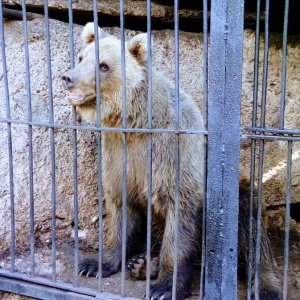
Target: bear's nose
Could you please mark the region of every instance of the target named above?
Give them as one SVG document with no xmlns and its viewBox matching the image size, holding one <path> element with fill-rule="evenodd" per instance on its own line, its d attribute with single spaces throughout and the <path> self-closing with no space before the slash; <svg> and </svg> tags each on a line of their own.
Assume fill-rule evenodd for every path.
<svg viewBox="0 0 300 300">
<path fill-rule="evenodd" d="M 75 82 L 75 76 L 68 72 L 66 72 L 62 75 L 62 79 L 64 87 L 67 89 L 73 86 Z"/>
</svg>

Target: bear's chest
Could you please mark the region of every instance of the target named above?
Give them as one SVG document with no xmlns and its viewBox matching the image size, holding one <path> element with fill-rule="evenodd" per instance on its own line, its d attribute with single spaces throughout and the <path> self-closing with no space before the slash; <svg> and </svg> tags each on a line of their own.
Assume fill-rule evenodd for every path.
<svg viewBox="0 0 300 300">
<path fill-rule="evenodd" d="M 103 140 L 102 155 L 102 169 L 103 185 L 105 190 L 116 197 L 122 195 L 123 188 L 126 188 L 127 194 L 130 198 L 143 198 L 143 194 L 147 194 L 147 186 L 148 182 L 147 176 L 148 172 L 147 165 L 147 152 L 143 143 L 139 142 L 138 136 L 136 140 L 131 138 L 129 143 L 128 143 L 125 151 L 123 146 L 121 134 L 110 133 L 105 135 Z"/>
</svg>

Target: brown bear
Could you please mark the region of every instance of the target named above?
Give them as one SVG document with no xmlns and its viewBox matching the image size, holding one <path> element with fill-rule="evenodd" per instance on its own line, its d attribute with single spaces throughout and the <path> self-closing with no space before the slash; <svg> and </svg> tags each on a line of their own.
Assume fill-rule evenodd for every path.
<svg viewBox="0 0 300 300">
<path fill-rule="evenodd" d="M 82 36 L 85 47 L 78 65 L 63 74 L 62 79 L 67 92 L 67 101 L 76 107 L 82 119 L 97 120 L 95 67 L 100 69 L 100 102 L 102 127 L 122 128 L 122 82 L 121 41 L 98 28 L 100 62 L 95 61 L 94 23 L 88 23 L 84 28 Z M 176 187 L 176 156 L 177 138 L 174 133 L 163 133 L 153 132 L 152 137 L 152 250 L 154 257 L 152 265 L 151 277 L 157 279 L 151 284 L 150 295 L 152 299 L 171 299 L 174 261 L 174 230 Z M 192 280 L 195 263 L 201 256 L 202 203 L 204 199 L 204 171 L 205 143 L 203 134 L 179 134 L 179 215 L 178 238 L 178 268 L 176 294 L 176 299 L 184 299 L 190 295 L 189 287 Z M 119 271 L 121 263 L 122 201 L 122 132 L 102 131 L 102 177 L 107 227 L 106 240 L 102 268 L 102 276 L 107 277 Z M 141 241 L 141 237 L 145 239 L 148 193 L 148 134 L 131 132 L 126 134 L 127 140 L 127 166 L 126 171 L 127 193 L 127 253 L 131 253 L 140 244 L 141 252 L 145 251 L 146 243 Z M 128 128 L 148 128 L 147 34 L 138 34 L 125 43 L 126 75 L 126 122 Z M 153 68 L 152 75 L 152 128 L 157 129 L 176 129 L 176 96 L 174 84 Z M 266 235 L 262 238 L 261 286 L 260 299 L 280 299 L 280 284 Z M 187 94 L 179 90 L 179 129 L 204 131 L 202 115 L 196 104 Z M 245 203 L 248 199 L 248 192 L 241 192 L 240 237 L 240 258 L 244 263 L 247 259 L 248 237 Z M 98 261 L 91 259 L 85 259 L 80 263 L 79 274 L 89 276 L 98 276 Z M 143 278 L 142 270 L 145 260 L 142 256 L 128 263 L 128 267 L 135 278 Z"/>
</svg>

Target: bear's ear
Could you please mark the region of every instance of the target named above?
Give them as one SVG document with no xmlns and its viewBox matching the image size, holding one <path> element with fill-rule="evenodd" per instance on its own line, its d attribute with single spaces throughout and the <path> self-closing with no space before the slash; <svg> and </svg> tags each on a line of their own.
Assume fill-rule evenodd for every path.
<svg viewBox="0 0 300 300">
<path fill-rule="evenodd" d="M 95 30 L 94 23 L 92 22 L 90 22 L 85 25 L 85 26 L 82 33 L 82 39 L 83 43 L 85 46 L 95 41 Z M 98 28 L 98 38 L 101 39 L 108 36 L 109 34 L 99 27 Z"/>
<path fill-rule="evenodd" d="M 131 54 L 136 58 L 139 64 L 143 64 L 147 62 L 147 35 L 146 33 L 142 33 L 135 36 L 128 41 L 128 49 Z M 153 41 L 151 37 L 151 43 L 153 46 Z"/>
</svg>

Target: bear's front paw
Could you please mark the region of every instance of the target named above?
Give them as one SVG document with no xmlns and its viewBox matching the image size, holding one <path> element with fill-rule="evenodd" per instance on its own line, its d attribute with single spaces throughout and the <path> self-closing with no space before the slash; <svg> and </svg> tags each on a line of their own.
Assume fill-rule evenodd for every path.
<svg viewBox="0 0 300 300">
<path fill-rule="evenodd" d="M 171 300 L 172 298 L 172 285 L 158 282 L 156 282 L 150 286 L 150 299 L 153 300 Z M 176 295 L 176 300 L 182 300 L 189 297 L 191 295 L 189 291 L 186 288 L 180 289 L 177 288 Z"/>
<path fill-rule="evenodd" d="M 83 260 L 79 263 L 78 272 L 80 276 L 93 277 L 94 277 L 98 278 L 99 274 L 98 269 L 98 260 L 92 258 L 88 258 Z M 111 264 L 107 263 L 102 265 L 102 278 L 109 277 L 109 276 L 118 272 L 118 268 Z"/>
<path fill-rule="evenodd" d="M 130 275 L 136 279 L 141 280 L 146 280 L 146 276 L 147 262 L 145 253 L 131 258 L 128 262 L 127 267 L 130 272 Z M 158 276 L 159 270 L 159 257 L 152 257 L 150 261 L 150 278 L 155 280 Z"/>
</svg>

